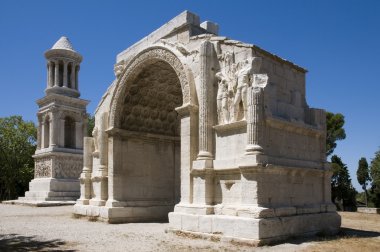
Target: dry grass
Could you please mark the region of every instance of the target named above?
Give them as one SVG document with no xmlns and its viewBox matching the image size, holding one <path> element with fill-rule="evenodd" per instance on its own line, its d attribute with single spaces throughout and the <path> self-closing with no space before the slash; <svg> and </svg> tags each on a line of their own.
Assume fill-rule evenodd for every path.
<svg viewBox="0 0 380 252">
<path fill-rule="evenodd" d="M 304 251 L 319 251 L 323 252 L 330 251 L 341 251 L 354 252 L 358 251 L 362 252 L 371 251 L 380 251 L 380 215 L 359 213 L 341 212 L 342 220 L 342 231 L 338 235 L 331 237 L 322 237 L 321 240 L 307 247 Z"/>
</svg>

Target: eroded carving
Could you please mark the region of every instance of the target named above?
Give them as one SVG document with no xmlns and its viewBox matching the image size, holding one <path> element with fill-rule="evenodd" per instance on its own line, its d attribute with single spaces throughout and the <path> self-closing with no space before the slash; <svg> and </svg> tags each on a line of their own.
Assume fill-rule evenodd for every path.
<svg viewBox="0 0 380 252">
<path fill-rule="evenodd" d="M 234 95 L 234 90 L 236 83 L 235 73 L 236 69 L 236 65 L 234 62 L 234 54 L 230 52 L 226 52 L 219 58 L 222 62 L 222 67 L 221 71 L 217 72 L 216 77 L 218 81 L 217 106 L 218 120 L 219 124 L 225 124 L 229 123 L 233 121 L 233 113 L 231 116 L 230 111 L 232 111 L 232 102 Z"/>
<path fill-rule="evenodd" d="M 246 60 L 245 61 L 242 67 L 236 72 L 237 82 L 237 87 L 234 99 L 234 104 L 233 108 L 234 118 L 237 118 L 237 114 L 239 110 L 239 105 L 241 100 L 242 101 L 243 109 L 243 119 L 247 119 L 247 88 L 251 85 L 252 81 L 252 77 L 253 73 L 257 72 L 259 69 L 261 65 L 261 58 L 253 57 L 255 58 L 250 58 Z"/>
<path fill-rule="evenodd" d="M 55 171 L 54 177 L 57 178 L 71 178 L 78 179 L 82 170 L 82 165 L 83 163 L 82 158 L 65 157 L 61 157 L 55 160 L 56 163 L 55 166 Z"/>
<path fill-rule="evenodd" d="M 92 132 L 93 139 L 94 145 L 94 152 L 98 152 L 98 139 L 99 137 L 98 128 L 99 127 L 95 126 Z"/>
<path fill-rule="evenodd" d="M 126 65 L 124 61 L 122 61 L 118 62 L 116 65 L 115 63 L 114 69 L 114 73 L 117 78 L 119 78 L 122 73 L 124 70 Z"/>
<path fill-rule="evenodd" d="M 251 86 L 253 82 L 253 74 L 259 71 L 261 64 L 261 58 L 257 57 L 252 57 L 236 64 L 234 61 L 234 54 L 230 52 L 226 52 L 218 58 L 223 61 L 222 62 L 221 70 L 215 75 L 218 80 L 218 92 L 217 97 L 218 119 L 219 124 L 225 124 L 238 121 L 247 118 L 247 88 Z"/>
<path fill-rule="evenodd" d="M 34 177 L 37 178 L 42 178 L 51 177 L 51 166 L 52 164 L 51 159 L 47 158 L 42 158 L 35 161 L 35 172 Z"/>
<path fill-rule="evenodd" d="M 125 96 L 121 119 L 121 127 L 128 130 L 135 131 L 176 136 L 179 135 L 179 124 L 177 118 L 177 113 L 174 109 L 182 105 L 182 94 L 178 77 L 169 64 L 159 61 L 147 67 L 140 73 L 130 85 Z"/>
<path fill-rule="evenodd" d="M 187 104 L 190 103 L 190 91 L 188 79 L 183 65 L 175 55 L 169 51 L 163 48 L 153 48 L 143 52 L 139 55 L 126 66 L 127 69 L 119 81 L 116 88 L 116 92 L 114 98 L 113 98 L 115 102 L 112 105 L 111 109 L 110 122 L 112 126 L 121 126 L 116 124 L 122 121 L 119 117 L 124 111 L 122 112 L 124 100 L 120 97 L 125 97 L 127 92 L 128 87 L 132 84 L 132 81 L 136 79 L 137 75 L 147 66 L 155 63 L 161 61 L 167 62 L 175 72 L 180 84 L 182 93 L 183 104 Z"/>
</svg>

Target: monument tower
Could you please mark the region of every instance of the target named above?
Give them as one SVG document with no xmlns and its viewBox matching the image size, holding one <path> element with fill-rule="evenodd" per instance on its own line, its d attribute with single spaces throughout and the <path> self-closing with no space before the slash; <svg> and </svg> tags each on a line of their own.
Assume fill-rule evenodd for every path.
<svg viewBox="0 0 380 252">
<path fill-rule="evenodd" d="M 45 52 L 45 56 L 47 61 L 47 86 L 45 90 L 46 96 L 36 101 L 39 107 L 37 115 L 38 121 L 37 149 L 34 156 L 35 164 L 35 169 L 34 178 L 29 185 L 29 191 L 25 192 L 25 197 L 19 200 L 36 201 L 72 201 L 77 199 L 80 195 L 78 179 L 82 169 L 83 163 L 83 138 L 86 134 L 87 130 L 87 121 L 86 106 L 90 101 L 79 99 L 80 95 L 78 81 L 78 77 L 82 56 L 74 50 L 69 40 L 65 37 L 61 37 L 54 45 L 51 49 Z"/>
</svg>

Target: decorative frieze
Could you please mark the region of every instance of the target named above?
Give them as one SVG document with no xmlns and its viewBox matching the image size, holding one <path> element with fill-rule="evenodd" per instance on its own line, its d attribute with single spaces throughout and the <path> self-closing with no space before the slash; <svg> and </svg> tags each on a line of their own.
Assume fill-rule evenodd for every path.
<svg viewBox="0 0 380 252">
<path fill-rule="evenodd" d="M 52 177 L 52 172 L 51 174 L 52 166 L 52 160 L 49 158 L 37 158 L 39 159 L 35 159 L 35 163 L 34 178 L 47 178 Z"/>
<path fill-rule="evenodd" d="M 54 178 L 65 179 L 78 179 L 82 170 L 83 166 L 83 162 L 82 157 L 56 157 L 54 160 L 54 165 L 53 176 Z"/>
</svg>

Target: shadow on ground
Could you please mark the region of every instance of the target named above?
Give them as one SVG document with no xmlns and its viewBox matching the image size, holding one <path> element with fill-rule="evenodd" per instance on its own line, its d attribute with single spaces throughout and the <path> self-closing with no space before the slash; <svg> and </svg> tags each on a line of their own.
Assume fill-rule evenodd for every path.
<svg viewBox="0 0 380 252">
<path fill-rule="evenodd" d="M 0 235 L 0 251 L 77 251 L 75 250 L 65 249 L 66 242 L 58 239 L 41 241 L 35 236 L 25 236 L 14 234 L 9 234 L 5 235 Z"/>
</svg>

